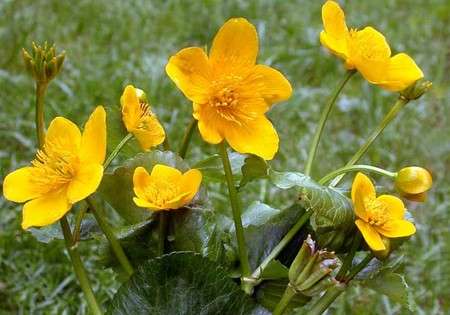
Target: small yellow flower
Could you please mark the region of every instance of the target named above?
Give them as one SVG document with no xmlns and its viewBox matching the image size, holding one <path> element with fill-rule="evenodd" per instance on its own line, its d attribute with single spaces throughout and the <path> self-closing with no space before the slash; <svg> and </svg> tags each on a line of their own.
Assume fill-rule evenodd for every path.
<svg viewBox="0 0 450 315">
<path fill-rule="evenodd" d="M 156 115 L 152 113 L 149 105 L 146 100 L 141 100 L 137 97 L 140 90 L 135 89 L 132 85 L 128 85 L 125 89 L 123 94 L 120 99 L 122 107 L 122 115 L 123 121 L 128 132 L 132 133 L 137 140 L 142 150 L 147 151 L 152 147 L 159 145 L 165 140 L 165 133 L 163 128 L 157 119 Z"/>
<path fill-rule="evenodd" d="M 379 251 L 387 249 L 382 240 L 382 236 L 389 238 L 393 238 L 409 236 L 415 233 L 415 226 L 410 222 L 403 219 L 406 211 L 403 203 L 399 198 L 388 195 L 382 195 L 376 198 L 376 191 L 370 179 L 362 173 L 358 173 L 353 183 L 351 194 L 355 212 L 358 218 L 355 222 L 362 234 L 369 247 L 374 251 Z"/>
<path fill-rule="evenodd" d="M 106 115 L 103 106 L 98 106 L 88 119 L 82 134 L 76 125 L 62 117 L 56 117 L 49 126 L 45 139 L 43 149 L 37 152 L 36 159 L 32 161 L 33 166 L 21 168 L 7 175 L 4 181 L 3 193 L 6 199 L 16 202 L 26 202 L 23 208 L 23 215 L 22 228 L 26 229 L 32 226 L 45 226 L 53 224 L 68 212 L 71 208 L 72 204 L 85 198 L 94 192 L 99 185 L 103 175 L 103 166 L 106 150 Z"/>
<path fill-rule="evenodd" d="M 367 27 L 360 31 L 353 29 L 348 30 L 345 19 L 344 12 L 336 2 L 332 1 L 327 1 L 322 8 L 322 17 L 324 26 L 324 30 L 320 32 L 320 41 L 330 52 L 345 60 L 344 68 L 349 69 L 357 69 L 365 79 L 371 83 L 393 92 L 403 90 L 418 80 L 423 77 L 423 73 L 411 57 L 404 53 L 400 53 L 391 57 L 391 50 L 384 36 L 380 33 L 371 27 Z"/>
<path fill-rule="evenodd" d="M 265 116 L 271 105 L 276 102 L 289 99 L 292 94 L 291 85 L 279 71 L 267 66 L 255 64 L 258 51 L 258 39 L 256 29 L 245 18 L 233 18 L 224 24 L 215 37 L 208 57 L 203 49 L 195 47 L 185 48 L 170 58 L 166 68 L 167 74 L 184 94 L 189 99 L 193 102 L 194 110 L 193 115 L 198 121 L 199 131 L 205 141 L 214 144 L 220 143 L 225 138 L 232 148 L 241 153 L 251 153 L 268 160 L 272 159 L 278 149 L 278 135 L 272 124 Z"/>
<path fill-rule="evenodd" d="M 202 175 L 200 171 L 195 169 L 191 169 L 183 174 L 177 169 L 161 164 L 156 164 L 149 175 L 144 167 L 137 167 L 133 175 L 134 192 L 137 197 L 134 197 L 133 200 L 137 206 L 147 208 L 154 211 L 177 209 L 182 207 L 191 201 L 197 193 L 202 179 Z"/>
<path fill-rule="evenodd" d="M 398 193 L 407 200 L 422 202 L 426 200 L 426 192 L 431 188 L 432 184 L 432 178 L 430 173 L 426 169 L 419 167 L 407 167 L 400 170 L 397 174 L 395 183 L 395 187 Z"/>
</svg>

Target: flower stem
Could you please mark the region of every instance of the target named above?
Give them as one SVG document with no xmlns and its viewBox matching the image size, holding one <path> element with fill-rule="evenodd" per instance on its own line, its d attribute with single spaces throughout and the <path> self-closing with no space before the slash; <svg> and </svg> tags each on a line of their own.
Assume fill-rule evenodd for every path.
<svg viewBox="0 0 450 315">
<path fill-rule="evenodd" d="M 88 204 L 86 203 L 84 203 L 78 214 L 74 229 L 73 236 L 73 242 L 72 246 L 73 246 L 78 242 L 79 238 L 80 231 L 83 218 L 86 213 L 88 208 Z"/>
<path fill-rule="evenodd" d="M 350 250 L 345 258 L 344 262 L 336 276 L 336 280 L 341 281 L 346 276 L 347 272 L 350 268 L 352 265 L 353 260 L 358 249 L 361 243 L 361 234 L 358 230 L 354 237 Z"/>
<path fill-rule="evenodd" d="M 284 311 L 292 299 L 295 295 L 295 292 L 293 288 L 288 284 L 286 289 L 283 295 L 276 306 L 272 314 L 275 315 L 279 315 L 283 314 Z"/>
<path fill-rule="evenodd" d="M 162 210 L 164 211 L 159 211 L 159 218 L 158 235 L 158 239 L 157 256 L 161 256 L 164 255 L 164 247 L 166 236 L 166 229 L 167 215 L 168 215 L 167 211 Z"/>
<path fill-rule="evenodd" d="M 180 157 L 183 158 L 186 156 L 187 150 L 192 137 L 194 131 L 197 126 L 198 122 L 196 119 L 192 119 L 192 120 L 186 130 L 185 134 L 183 135 L 182 142 L 181 144 L 178 152 Z"/>
<path fill-rule="evenodd" d="M 284 248 L 286 246 L 309 219 L 313 213 L 313 211 L 307 211 L 297 222 L 291 229 L 277 245 L 270 253 L 265 259 L 255 270 L 252 275 L 252 278 L 256 280 L 255 285 L 259 283 L 263 279 L 260 279 L 262 273 L 272 260 L 274 260 L 281 252 Z"/>
<path fill-rule="evenodd" d="M 396 176 L 396 173 L 385 170 L 374 166 L 368 165 L 348 165 L 350 166 L 345 166 L 334 171 L 328 174 L 321 179 L 317 182 L 321 185 L 323 185 L 327 182 L 334 178 L 342 174 L 347 174 L 345 173 L 352 172 L 365 171 L 381 175 L 382 176 L 395 180 Z"/>
<path fill-rule="evenodd" d="M 109 225 L 99 212 L 98 209 L 98 205 L 92 196 L 87 196 L 86 200 L 100 227 L 104 233 L 110 244 L 112 249 L 126 273 L 129 277 L 133 274 L 134 270 L 120 244 L 116 238 L 113 231 Z"/>
<path fill-rule="evenodd" d="M 222 141 L 219 146 L 220 146 L 220 153 L 226 177 L 228 188 L 230 201 L 232 209 L 233 216 L 238 246 L 240 260 L 241 264 L 242 280 L 242 287 L 247 293 L 251 293 L 252 286 L 247 284 L 249 282 L 245 280 L 250 278 L 250 269 L 249 262 L 247 254 L 247 249 L 241 215 L 240 205 L 236 188 L 234 184 L 232 171 L 226 146 L 226 142 Z"/>
<path fill-rule="evenodd" d="M 323 314 L 326 310 L 342 292 L 344 292 L 347 287 L 347 284 L 343 283 L 338 283 L 340 284 L 335 285 L 327 290 L 314 305 L 311 309 L 310 308 L 306 314 L 307 315 L 318 315 Z"/>
<path fill-rule="evenodd" d="M 360 263 L 351 270 L 346 278 L 346 281 L 347 283 L 351 281 L 360 271 L 364 269 L 364 268 L 374 257 L 373 253 L 370 252 Z"/>
<path fill-rule="evenodd" d="M 400 95 L 397 101 L 389 113 L 385 117 L 372 134 L 368 138 L 362 147 L 360 148 L 346 165 L 347 167 L 356 164 L 359 160 L 366 152 L 382 132 L 385 128 L 392 120 L 395 117 L 399 110 L 403 108 L 410 100 L 401 95 Z M 344 173 L 334 179 L 329 186 L 336 186 L 344 176 Z"/>
<path fill-rule="evenodd" d="M 133 136 L 132 133 L 128 133 L 121 141 L 111 153 L 108 157 L 103 166 L 105 171 L 107 168 L 123 147 Z"/>
<path fill-rule="evenodd" d="M 103 313 L 94 295 L 90 282 L 88 278 L 85 270 L 80 258 L 77 248 L 73 248 L 72 245 L 73 242 L 69 224 L 66 217 L 64 215 L 60 220 L 61 225 L 64 237 L 66 248 L 68 252 L 77 278 L 79 282 L 89 307 L 92 314 L 97 315 L 102 315 Z"/>
<path fill-rule="evenodd" d="M 48 83 L 38 83 L 37 81 L 36 86 L 36 102 L 35 106 L 36 112 L 36 126 L 38 145 L 40 149 L 42 149 L 44 145 L 45 140 L 44 129 L 44 98 L 48 85 Z"/>
<path fill-rule="evenodd" d="M 305 166 L 304 173 L 305 175 L 309 175 L 311 172 L 313 162 L 323 130 L 329 114 L 338 96 L 347 82 L 356 71 L 354 70 L 347 70 L 344 76 L 339 83 L 337 87 L 330 96 L 320 117 L 319 121 L 312 139 Z"/>
</svg>

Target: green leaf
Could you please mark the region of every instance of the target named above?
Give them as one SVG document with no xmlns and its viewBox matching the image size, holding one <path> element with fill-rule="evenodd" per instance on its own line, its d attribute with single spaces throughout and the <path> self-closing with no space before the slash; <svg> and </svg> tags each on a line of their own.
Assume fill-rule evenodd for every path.
<svg viewBox="0 0 450 315">
<path fill-rule="evenodd" d="M 273 279 L 288 278 L 288 275 L 289 269 L 280 262 L 276 260 L 272 260 L 262 272 L 261 274 L 261 278 L 267 280 Z"/>
<path fill-rule="evenodd" d="M 243 187 L 244 185 L 255 180 L 267 177 L 268 164 L 265 160 L 260 157 L 253 155 L 248 156 L 250 157 L 245 158 L 244 163 L 242 167 L 242 179 L 239 184 L 239 188 Z"/>
<path fill-rule="evenodd" d="M 351 201 L 338 190 L 333 188 L 320 185 L 304 174 L 292 172 L 276 172 L 270 169 L 268 175 L 270 180 L 277 186 L 284 189 L 290 188 L 295 186 L 300 187 L 300 205 L 304 207 L 307 211 L 314 211 L 315 215 L 312 218 L 312 223 L 315 228 L 316 234 L 316 238 L 319 248 L 326 248 L 338 252 L 345 252 L 350 247 L 355 227 L 354 223 L 355 218 Z"/>
<path fill-rule="evenodd" d="M 393 300 L 408 308 L 409 312 L 416 313 L 417 305 L 413 297 L 412 291 L 406 282 L 404 276 L 393 272 L 395 271 L 391 268 L 384 268 L 377 273 L 372 277 L 366 280 L 362 284 L 363 286 L 371 289 L 387 296 Z"/>
<path fill-rule="evenodd" d="M 218 182 L 225 182 L 225 175 L 222 162 L 220 155 L 213 155 L 204 159 L 192 164 L 192 168 L 199 169 L 202 173 L 203 177 L 203 181 Z M 245 155 L 235 152 L 230 152 L 229 157 L 231 166 L 234 180 L 239 182 L 242 178 L 241 169 L 244 164 L 244 161 L 247 155 Z"/>
<path fill-rule="evenodd" d="M 259 315 L 271 314 L 266 310 L 257 304 L 228 277 L 227 272 L 215 263 L 200 255 L 187 252 L 175 253 L 148 261 L 135 271 L 128 281 L 122 285 L 114 297 L 108 311 L 110 315 L 149 314 L 237 314 L 248 314 Z"/>
<path fill-rule="evenodd" d="M 138 166 L 142 166 L 149 171 L 157 164 L 162 164 L 177 168 L 183 173 L 190 169 L 188 164 L 182 160 L 179 156 L 172 152 L 151 151 L 146 153 L 141 153 L 132 158 L 127 160 L 121 167 L 116 168 L 113 174 L 106 174 L 104 175 L 98 191 L 102 196 L 119 214 L 123 218 L 129 223 L 132 224 L 147 220 L 152 215 L 151 211 L 136 206 L 133 201 L 134 193 L 132 180 L 134 171 Z M 198 198 L 196 198 L 198 203 Z"/>
</svg>

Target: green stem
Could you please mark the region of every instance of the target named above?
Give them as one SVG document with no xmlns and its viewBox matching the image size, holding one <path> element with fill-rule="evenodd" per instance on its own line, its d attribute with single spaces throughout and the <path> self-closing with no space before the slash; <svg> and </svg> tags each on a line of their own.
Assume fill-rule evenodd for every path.
<svg viewBox="0 0 450 315">
<path fill-rule="evenodd" d="M 159 222 L 158 235 L 158 239 L 157 256 L 161 256 L 164 255 L 164 247 L 166 236 L 166 229 L 167 215 L 168 215 L 167 211 L 163 210 L 159 212 Z"/>
<path fill-rule="evenodd" d="M 255 285 L 262 281 L 261 277 L 262 273 L 272 260 L 274 260 L 281 252 L 284 248 L 304 225 L 309 219 L 313 213 L 313 211 L 307 211 L 297 222 L 291 229 L 277 245 L 270 253 L 265 259 L 255 270 L 252 275 L 252 278 L 256 280 Z"/>
<path fill-rule="evenodd" d="M 108 157 L 103 166 L 105 171 L 107 168 L 115 157 L 116 157 L 119 152 L 128 141 L 133 137 L 132 133 L 128 133 L 121 141 L 111 153 Z"/>
<path fill-rule="evenodd" d="M 90 283 L 76 247 L 74 249 L 72 246 L 73 241 L 72 236 L 67 218 L 64 215 L 60 220 L 61 225 L 66 247 L 74 269 L 77 278 L 79 282 L 89 307 L 92 314 L 97 315 L 102 315 L 103 313 L 95 297 Z"/>
<path fill-rule="evenodd" d="M 86 200 L 100 227 L 104 233 L 110 244 L 112 249 L 119 261 L 121 265 L 129 277 L 133 274 L 134 270 L 120 244 L 116 238 L 110 226 L 99 212 L 98 209 L 98 205 L 92 196 L 87 196 Z"/>
<path fill-rule="evenodd" d="M 79 238 L 80 231 L 83 218 L 86 213 L 88 208 L 88 204 L 86 203 L 84 203 L 82 207 L 82 208 L 78 214 L 73 234 L 73 242 L 72 246 L 73 246 L 78 242 Z"/>
<path fill-rule="evenodd" d="M 233 216 L 238 246 L 239 255 L 241 264 L 242 280 L 242 287 L 247 293 L 251 293 L 252 286 L 248 284 L 248 282 L 250 275 L 250 269 L 249 262 L 247 254 L 247 249 L 241 215 L 240 205 L 236 188 L 234 184 L 232 171 L 227 150 L 226 142 L 222 141 L 219 146 L 220 146 L 220 153 L 226 177 L 227 185 L 228 185 L 229 197 L 232 209 Z"/>
<path fill-rule="evenodd" d="M 36 109 L 36 115 L 35 120 L 36 118 L 36 126 L 38 145 L 40 149 L 43 149 L 44 144 L 45 140 L 44 129 L 44 98 L 46 90 L 48 86 L 48 83 L 36 83 L 36 105 L 35 103 Z"/>
<path fill-rule="evenodd" d="M 162 143 L 164 151 L 171 151 L 171 148 L 170 143 L 168 139 L 167 134 L 164 139 L 163 144 Z"/>
<path fill-rule="evenodd" d="M 368 165 L 348 165 L 350 166 L 345 166 L 334 171 L 328 174 L 321 179 L 317 182 L 321 185 L 323 185 L 327 182 L 336 177 L 340 175 L 345 174 L 349 172 L 354 172 L 365 171 L 381 175 L 382 176 L 395 180 L 396 178 L 396 173 L 385 170 L 374 166 Z"/>
<path fill-rule="evenodd" d="M 311 309 L 310 308 L 306 314 L 307 315 L 318 315 L 323 314 L 326 310 L 342 292 L 344 292 L 347 287 L 348 286 L 344 283 L 340 283 L 328 289 L 325 293 L 325 294 L 320 297 Z"/>
<path fill-rule="evenodd" d="M 347 167 L 356 164 L 359 160 L 366 152 L 382 132 L 385 128 L 392 120 L 397 114 L 399 110 L 403 108 L 410 100 L 401 95 L 400 95 L 397 101 L 391 110 L 382 121 L 375 130 L 369 137 L 364 144 L 355 154 L 352 158 L 346 165 Z M 331 182 L 330 186 L 336 186 L 344 176 L 344 174 L 336 178 Z"/>
<path fill-rule="evenodd" d="M 197 126 L 198 122 L 196 119 L 192 119 L 192 120 L 187 128 L 182 140 L 182 142 L 181 144 L 178 152 L 180 157 L 183 158 L 186 156 L 187 150 L 192 137 L 194 131 Z"/>
<path fill-rule="evenodd" d="M 358 273 L 364 269 L 364 268 L 375 256 L 370 252 L 360 263 L 351 270 L 346 278 L 346 282 L 349 283 Z"/>
<path fill-rule="evenodd" d="M 292 299 L 295 295 L 295 292 L 293 288 L 288 284 L 286 289 L 283 295 L 276 306 L 272 314 L 275 315 L 279 315 L 283 314 L 284 311 Z"/>
<path fill-rule="evenodd" d="M 335 278 L 339 281 L 345 277 L 352 264 L 354 258 L 359 246 L 360 246 L 362 238 L 361 234 L 358 230 L 353 240 L 351 248 L 346 256 L 343 264 L 340 269 Z"/>
<path fill-rule="evenodd" d="M 313 162 L 323 130 L 329 114 L 338 96 L 347 82 L 356 71 L 354 70 L 347 70 L 344 76 L 339 83 L 337 87 L 330 96 L 328 100 L 322 113 L 317 126 L 311 143 L 306 162 L 304 172 L 305 175 L 309 175 L 311 172 Z"/>
</svg>

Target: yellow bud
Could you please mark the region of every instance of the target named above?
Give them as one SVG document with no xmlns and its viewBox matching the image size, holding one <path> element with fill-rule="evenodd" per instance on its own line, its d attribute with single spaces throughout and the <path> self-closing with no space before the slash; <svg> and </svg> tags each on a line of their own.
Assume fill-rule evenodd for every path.
<svg viewBox="0 0 450 315">
<path fill-rule="evenodd" d="M 142 90 L 138 88 L 135 88 L 135 91 L 137 96 L 140 103 L 144 103 L 148 104 L 147 94 Z"/>
<path fill-rule="evenodd" d="M 432 178 L 430 173 L 426 169 L 419 167 L 414 166 L 401 169 L 397 174 L 395 184 L 395 188 L 400 195 L 405 198 L 412 201 L 425 201 L 426 197 L 426 192 L 431 188 L 432 184 Z"/>
</svg>

